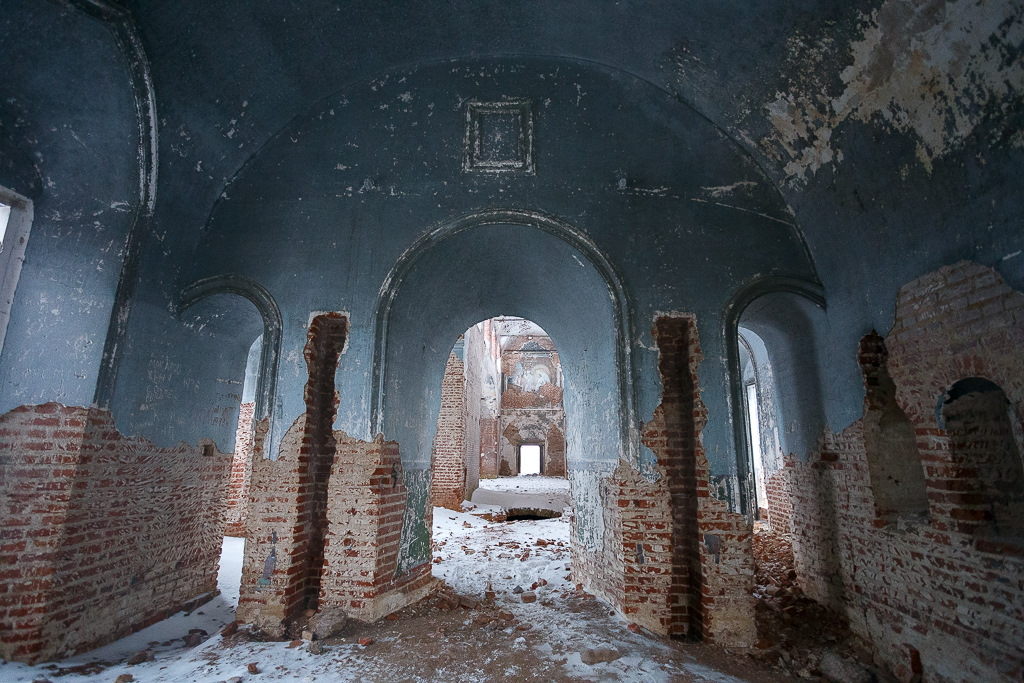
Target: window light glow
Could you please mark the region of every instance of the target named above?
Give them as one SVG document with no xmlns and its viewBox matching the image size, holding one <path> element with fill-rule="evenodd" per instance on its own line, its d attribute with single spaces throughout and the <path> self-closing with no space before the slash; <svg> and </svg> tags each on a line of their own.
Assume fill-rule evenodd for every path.
<svg viewBox="0 0 1024 683">
<path fill-rule="evenodd" d="M 11 206 L 0 203 L 0 250 L 2 250 L 7 227 L 10 215 Z"/>
</svg>

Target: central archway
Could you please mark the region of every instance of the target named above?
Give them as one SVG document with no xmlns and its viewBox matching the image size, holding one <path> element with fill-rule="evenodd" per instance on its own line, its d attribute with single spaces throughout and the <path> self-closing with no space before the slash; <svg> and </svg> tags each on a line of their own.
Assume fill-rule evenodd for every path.
<svg viewBox="0 0 1024 683">
<path fill-rule="evenodd" d="M 400 568 L 410 568 L 429 558 L 429 526 L 425 517 L 430 471 L 430 454 L 436 428 L 443 371 L 454 338 L 479 321 L 501 313 L 530 319 L 546 330 L 558 348 L 568 377 L 564 400 L 568 425 L 566 457 L 578 520 L 576 541 L 595 548 L 603 536 L 599 481 L 622 460 L 636 462 L 639 450 L 631 356 L 629 303 L 622 284 L 607 258 L 582 232 L 563 222 L 536 212 L 495 210 L 462 217 L 431 230 L 406 251 L 383 284 L 377 306 L 372 395 L 372 421 L 375 431 L 399 442 L 410 497 L 404 525 Z M 424 496 L 423 506 L 413 492 Z"/>
<path fill-rule="evenodd" d="M 589 265 L 606 284 L 611 301 L 615 346 L 616 381 L 618 389 L 619 412 L 622 417 L 620 442 L 631 462 L 636 462 L 639 451 L 639 441 L 636 417 L 636 399 L 630 342 L 632 338 L 630 301 L 617 273 L 609 260 L 585 234 L 570 224 L 540 212 L 511 209 L 494 209 L 469 214 L 442 224 L 427 232 L 403 253 L 382 284 L 374 314 L 375 330 L 371 394 L 371 424 L 375 433 L 383 432 L 387 395 L 384 386 L 388 353 L 389 332 L 396 298 L 407 277 L 425 255 L 446 241 L 475 228 L 500 225 L 512 225 L 533 228 L 560 239 L 579 255 L 578 265 L 585 268 Z"/>
</svg>

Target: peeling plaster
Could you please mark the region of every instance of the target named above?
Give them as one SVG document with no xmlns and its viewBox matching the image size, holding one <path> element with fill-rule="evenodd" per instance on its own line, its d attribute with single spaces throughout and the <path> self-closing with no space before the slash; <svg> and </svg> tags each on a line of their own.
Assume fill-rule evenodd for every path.
<svg viewBox="0 0 1024 683">
<path fill-rule="evenodd" d="M 794 186 L 805 182 L 822 167 L 842 163 L 843 157 L 835 132 L 846 121 L 880 124 L 888 130 L 912 135 L 916 139 L 918 161 L 930 174 L 933 161 L 960 147 L 986 118 L 1003 111 L 1024 92 L 1024 66 L 1018 56 L 1019 46 L 1024 39 L 1024 23 L 1019 20 L 1024 8 L 1020 2 L 994 3 L 889 0 L 869 16 L 861 14 L 862 35 L 848 45 L 851 62 L 837 75 L 844 89 L 837 95 L 813 79 L 796 85 L 763 106 L 772 128 L 772 135 L 762 142 L 769 155 L 783 162 L 787 180 Z M 815 68 L 823 63 L 835 38 L 826 35 L 810 46 L 800 38 L 791 39 L 789 49 Z M 1009 144 L 1023 146 L 1021 136 L 1013 136 Z"/>
</svg>

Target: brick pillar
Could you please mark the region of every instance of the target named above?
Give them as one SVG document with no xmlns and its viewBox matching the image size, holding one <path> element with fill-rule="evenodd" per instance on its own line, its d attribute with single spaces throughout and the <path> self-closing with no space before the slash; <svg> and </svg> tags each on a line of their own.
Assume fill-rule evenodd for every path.
<svg viewBox="0 0 1024 683">
<path fill-rule="evenodd" d="M 253 420 L 255 403 L 247 402 L 240 405 L 239 417 L 235 439 L 235 451 L 232 461 L 231 478 L 227 495 L 226 527 L 225 536 L 245 537 L 245 522 L 248 510 L 248 491 L 251 478 L 250 474 L 253 434 Z"/>
<path fill-rule="evenodd" d="M 249 517 L 241 593 L 237 615 L 240 621 L 252 623 L 274 637 L 283 634 L 283 624 L 307 607 L 316 608 L 319 597 L 326 539 L 329 484 L 336 448 L 335 433 L 332 428 L 337 406 L 335 375 L 348 330 L 348 319 L 339 313 L 317 315 L 311 323 L 304 352 L 309 376 L 304 392 L 306 412 L 296 420 L 283 438 L 277 461 L 271 461 L 262 457 L 267 425 L 261 423 L 257 428 L 254 443 Z"/>
<path fill-rule="evenodd" d="M 467 469 L 465 460 L 466 452 L 464 417 L 465 409 L 465 364 L 452 352 L 448 358 L 442 383 L 441 404 L 432 452 L 432 477 L 431 494 L 434 505 L 459 510 L 466 494 Z"/>
<path fill-rule="evenodd" d="M 498 450 L 497 446 L 498 434 L 498 420 L 496 416 L 489 416 L 480 418 L 480 479 L 492 479 L 498 477 Z"/>
<path fill-rule="evenodd" d="M 751 531 L 743 515 L 729 512 L 726 503 L 710 497 L 708 464 L 699 435 L 707 421 L 707 410 L 700 398 L 696 371 L 702 357 L 693 316 L 657 318 L 653 332 L 660 354 L 659 366 L 663 389 L 662 401 L 650 422 L 644 425 L 643 441 L 657 457 L 657 470 L 662 476 L 650 483 L 622 464 L 608 486 L 620 511 L 625 585 L 622 611 L 631 618 L 646 618 L 645 626 L 661 633 L 692 636 L 732 646 L 749 647 L 756 639 L 752 594 L 754 572 Z"/>
<path fill-rule="evenodd" d="M 546 476 L 561 477 L 565 477 L 567 472 L 566 467 L 566 442 L 564 434 L 557 424 L 551 424 L 548 430 L 545 469 Z"/>
<path fill-rule="evenodd" d="M 399 546 L 408 492 L 403 480 L 403 470 L 397 442 L 385 442 L 381 436 L 369 443 L 345 437 L 339 433 L 338 449 L 330 480 L 328 515 L 329 530 L 319 604 L 339 606 L 351 617 L 371 622 L 417 599 L 432 583 L 429 562 L 403 575 L 398 575 Z"/>
</svg>

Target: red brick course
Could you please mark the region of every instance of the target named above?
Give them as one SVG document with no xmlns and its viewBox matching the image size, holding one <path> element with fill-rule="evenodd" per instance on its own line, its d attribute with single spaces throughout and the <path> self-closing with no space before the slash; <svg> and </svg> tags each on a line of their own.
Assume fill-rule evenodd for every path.
<svg viewBox="0 0 1024 683">
<path fill-rule="evenodd" d="M 954 453 L 949 433 L 937 422 L 937 406 L 952 385 L 965 377 L 985 377 L 1001 387 L 1019 424 L 1024 411 L 1024 365 L 1020 361 L 1024 340 L 1024 296 L 1006 286 L 994 271 L 974 263 L 960 262 L 913 281 L 900 290 L 894 326 L 885 342 L 898 403 L 913 425 L 924 471 L 930 518 L 891 521 L 878 516 L 862 419 L 838 434 L 827 432 L 817 453 L 805 464 L 787 458 L 786 467 L 794 497 L 794 549 L 802 586 L 809 595 L 848 616 L 853 630 L 870 643 L 878 658 L 904 680 L 909 680 L 918 666 L 928 681 L 1021 680 L 1024 669 L 1024 539 L 994 536 L 984 513 L 985 501 L 967 494 L 976 490 L 977 466 L 971 453 Z"/>
<path fill-rule="evenodd" d="M 467 478 L 465 421 L 467 411 L 465 389 L 465 365 L 455 354 L 451 353 L 447 361 L 442 384 L 441 404 L 433 447 L 431 464 L 432 474 L 431 495 L 434 505 L 458 511 L 466 497 Z"/>
<path fill-rule="evenodd" d="M 255 403 L 241 403 L 235 439 L 235 450 L 232 460 L 231 477 L 226 500 L 227 509 L 225 535 L 235 537 L 245 537 L 245 522 L 248 510 L 248 490 L 250 482 L 253 433 L 253 419 Z"/>
<path fill-rule="evenodd" d="M 4 579 L 0 598 L 0 656 L 7 660 L 32 661 L 51 659 L 91 649 L 163 619 L 205 593 L 215 591 L 223 527 L 224 501 L 230 467 L 230 456 L 214 451 L 204 458 L 202 447 L 158 448 L 146 440 L 121 436 L 108 411 L 50 404 L 20 407 L 0 417 L 0 512 L 5 522 L 0 534 L 0 574 Z"/>
</svg>

